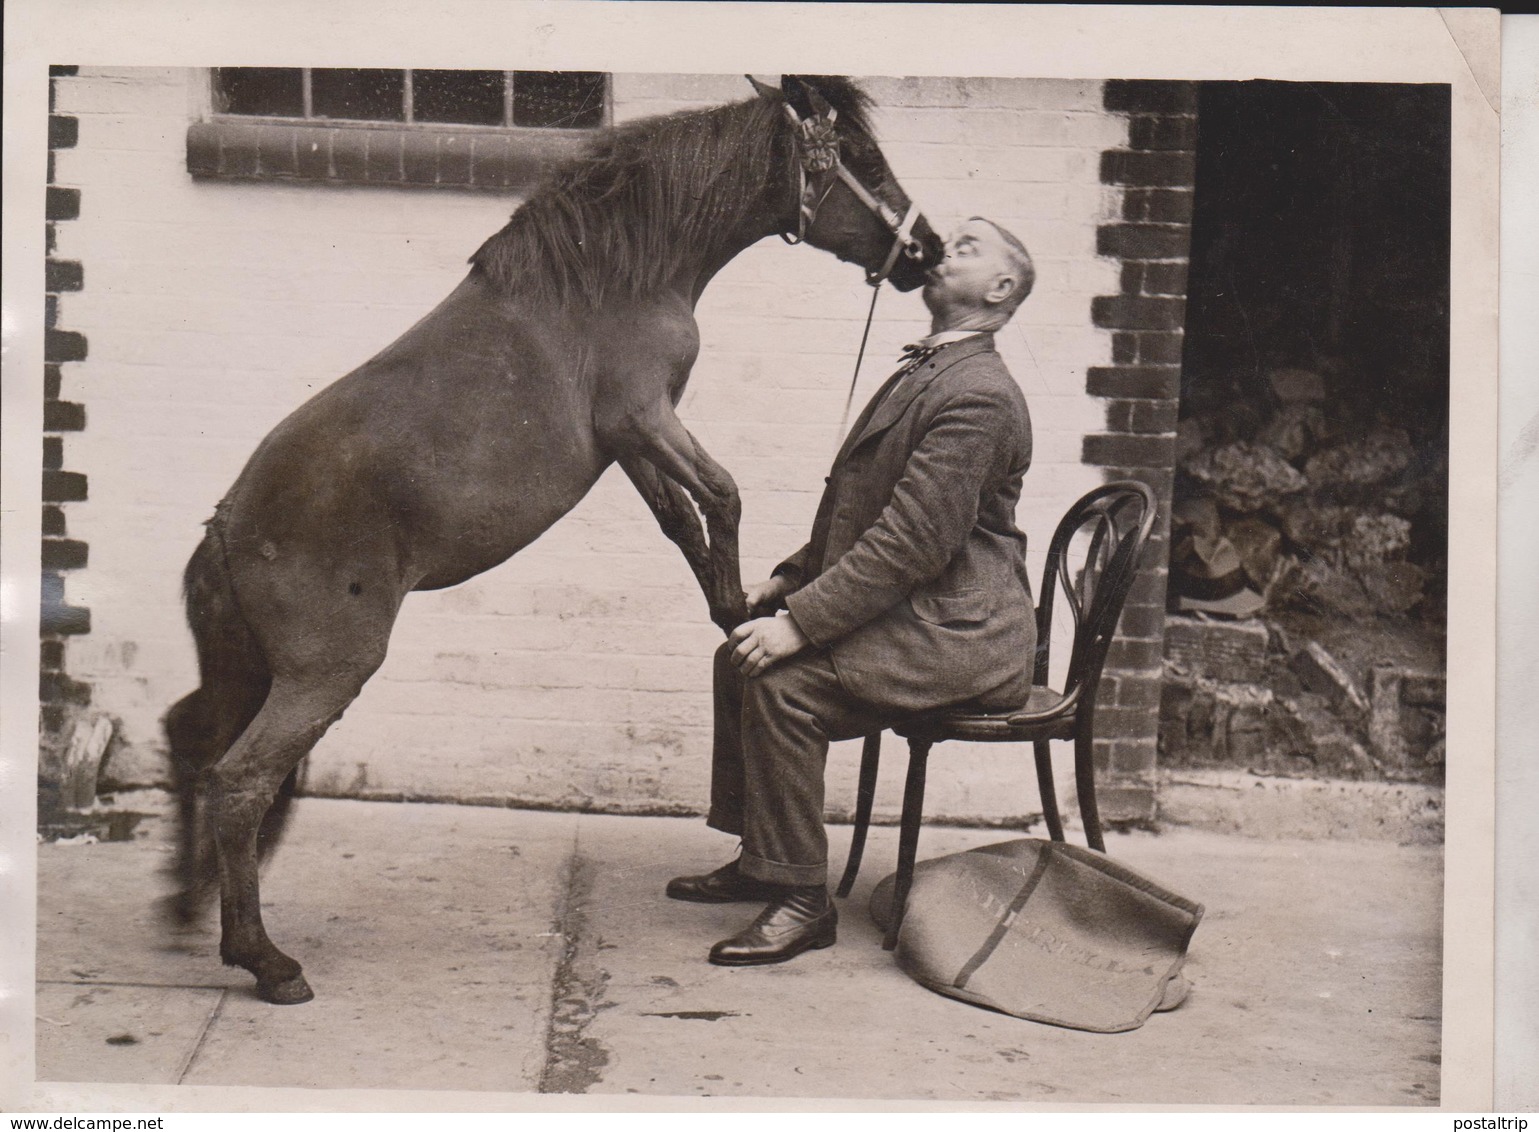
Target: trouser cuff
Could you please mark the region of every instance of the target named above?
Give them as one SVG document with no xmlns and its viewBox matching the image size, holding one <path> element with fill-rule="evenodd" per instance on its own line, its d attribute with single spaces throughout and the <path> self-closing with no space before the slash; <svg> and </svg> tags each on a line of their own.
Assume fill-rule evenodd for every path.
<svg viewBox="0 0 1539 1132">
<path fill-rule="evenodd" d="M 733 836 L 741 837 L 743 828 L 742 815 L 738 813 L 730 813 L 713 808 L 706 817 L 706 823 L 708 827 Z"/>
<path fill-rule="evenodd" d="M 800 865 L 766 860 L 751 853 L 744 849 L 739 856 L 739 871 L 748 877 L 768 883 L 792 887 L 826 886 L 828 869 L 826 861 L 813 865 Z"/>
</svg>

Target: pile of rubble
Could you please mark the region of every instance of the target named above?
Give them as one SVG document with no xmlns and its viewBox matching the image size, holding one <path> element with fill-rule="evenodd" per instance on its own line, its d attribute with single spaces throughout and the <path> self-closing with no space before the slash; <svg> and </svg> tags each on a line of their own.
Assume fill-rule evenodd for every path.
<svg viewBox="0 0 1539 1132">
<path fill-rule="evenodd" d="M 1285 614 L 1262 619 L 1220 620 L 1198 615 L 1173 615 L 1167 620 L 1165 669 L 1160 726 L 1160 763 L 1167 768 L 1214 766 L 1273 776 L 1440 783 L 1444 773 L 1445 680 L 1429 634 L 1423 633 L 1419 649 L 1375 649 L 1373 637 L 1385 630 L 1371 629 L 1356 651 L 1314 640 L 1320 627 L 1309 619 Z"/>
<path fill-rule="evenodd" d="M 1172 516 L 1170 590 L 1160 741 L 1162 766 L 1223 766 L 1272 775 L 1438 782 L 1443 774 L 1443 613 L 1446 570 L 1446 444 L 1416 444 L 1406 430 L 1328 391 L 1326 379 L 1312 370 L 1285 368 L 1268 373 L 1263 397 L 1230 396 L 1194 409 L 1179 426 L 1177 500 Z"/>
<path fill-rule="evenodd" d="M 1268 374 L 1269 404 L 1239 398 L 1181 421 L 1178 437 L 1179 507 L 1172 534 L 1177 542 L 1187 532 L 1227 540 L 1237 554 L 1249 582 L 1272 609 L 1287 608 L 1343 617 L 1401 617 L 1423 608 L 1428 617 L 1440 616 L 1443 555 L 1433 546 L 1413 548 L 1413 530 L 1443 498 L 1447 464 L 1442 445 L 1417 447 L 1404 429 L 1367 419 L 1342 399 L 1328 397 L 1325 379 L 1313 371 L 1288 367 Z"/>
</svg>

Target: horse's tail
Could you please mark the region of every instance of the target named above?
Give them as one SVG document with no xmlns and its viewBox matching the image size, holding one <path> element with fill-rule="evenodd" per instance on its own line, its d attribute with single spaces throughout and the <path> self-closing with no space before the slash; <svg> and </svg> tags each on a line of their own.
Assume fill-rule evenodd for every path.
<svg viewBox="0 0 1539 1132">
<path fill-rule="evenodd" d="M 173 870 L 178 890 L 168 909 L 183 924 L 197 918 L 216 889 L 218 863 L 201 793 L 205 774 L 225 753 L 260 711 L 272 682 L 266 657 L 239 605 L 229 573 L 222 533 L 225 505 L 221 505 L 184 570 L 183 589 L 187 620 L 194 638 L 201 686 L 170 708 L 164 720 L 174 788 L 178 796 L 178 838 Z M 264 824 L 258 844 L 270 851 L 285 823 L 297 776 L 290 774 Z"/>
</svg>

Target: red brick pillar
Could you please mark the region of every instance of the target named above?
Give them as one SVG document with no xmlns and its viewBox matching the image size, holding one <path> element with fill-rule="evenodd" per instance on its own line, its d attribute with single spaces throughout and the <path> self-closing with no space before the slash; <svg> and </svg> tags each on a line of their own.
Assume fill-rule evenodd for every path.
<svg viewBox="0 0 1539 1132">
<path fill-rule="evenodd" d="M 1097 792 L 1104 818 L 1113 822 L 1149 822 L 1155 816 L 1155 775 L 1168 552 L 1169 508 L 1172 494 L 1195 165 L 1197 87 L 1191 82 L 1122 80 L 1105 84 L 1104 108 L 1128 116 L 1129 145 L 1102 153 L 1101 181 L 1122 188 L 1122 219 L 1098 228 L 1098 253 L 1122 261 L 1120 294 L 1097 297 L 1093 303 L 1094 324 L 1113 332 L 1113 365 L 1088 370 L 1087 392 L 1106 399 L 1106 430 L 1084 438 L 1082 460 L 1103 468 L 1108 479 L 1139 479 L 1153 487 L 1161 505 L 1153 539 L 1126 605 L 1110 655 L 1098 707 L 1096 758 L 1102 786 Z"/>
<path fill-rule="evenodd" d="M 58 227 L 80 215 L 80 190 L 56 183 L 55 153 L 76 146 L 78 130 L 77 118 L 52 113 L 56 79 L 76 73 L 75 67 L 51 67 L 45 273 L 45 383 L 42 492 L 40 711 L 41 742 L 46 755 L 64 745 L 73 714 L 90 703 L 91 687 L 69 677 L 66 670 L 66 641 L 69 636 L 90 631 L 90 610 L 65 604 L 65 572 L 87 565 L 87 544 L 68 538 L 64 505 L 86 499 L 86 475 L 66 470 L 65 439 L 85 426 L 84 406 L 63 399 L 66 366 L 86 358 L 86 337 L 61 327 L 61 299 L 83 288 L 83 270 L 80 262 L 57 257 Z"/>
</svg>

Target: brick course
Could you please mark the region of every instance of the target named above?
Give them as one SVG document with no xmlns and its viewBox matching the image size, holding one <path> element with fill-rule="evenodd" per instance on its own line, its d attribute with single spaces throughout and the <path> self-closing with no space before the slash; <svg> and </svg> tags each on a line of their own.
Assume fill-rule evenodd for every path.
<svg viewBox="0 0 1539 1132">
<path fill-rule="evenodd" d="M 186 168 L 195 177 L 230 179 L 287 179 L 329 182 L 451 187 L 490 190 L 526 189 L 548 173 L 553 164 L 580 150 L 582 139 L 566 134 L 508 136 L 484 131 L 425 131 L 406 128 L 355 128 L 300 123 L 277 125 L 223 120 L 191 123 L 186 134 Z"/>
<path fill-rule="evenodd" d="M 68 676 L 66 638 L 90 631 L 90 610 L 66 602 L 67 573 L 87 566 L 90 548 L 84 541 L 68 538 L 64 504 L 82 503 L 88 496 L 87 475 L 66 468 L 75 452 L 66 450 L 65 434 L 78 434 L 86 425 L 83 406 L 60 400 L 66 365 L 72 370 L 89 355 L 86 335 L 68 328 L 73 311 L 64 296 L 72 301 L 83 293 L 84 273 L 80 261 L 55 257 L 61 224 L 75 224 L 83 208 L 80 188 L 58 183 L 58 152 L 75 149 L 81 137 L 77 117 L 51 112 L 48 125 L 48 185 L 46 193 L 45 354 L 42 466 L 43 537 L 40 556 L 41 581 L 40 726 L 42 778 L 51 780 L 58 772 L 58 759 L 78 712 L 91 704 L 92 685 Z M 55 107 L 57 82 L 75 73 L 75 67 L 50 67 L 50 111 Z"/>
<path fill-rule="evenodd" d="M 1127 145 L 1103 152 L 1098 167 L 1103 183 L 1121 188 L 1121 221 L 1100 226 L 1097 252 L 1121 261 L 1119 293 L 1098 296 L 1091 307 L 1094 324 L 1113 332 L 1113 364 L 1089 368 L 1085 385 L 1089 393 L 1106 399 L 1104 430 L 1084 437 L 1083 460 L 1103 467 L 1107 477 L 1141 479 L 1155 489 L 1162 510 L 1139 577 L 1135 581 L 1106 664 L 1112 699 L 1097 710 L 1097 765 L 1106 781 L 1100 792 L 1103 815 L 1112 821 L 1148 821 L 1154 814 L 1154 778 L 1164 617 L 1168 524 L 1172 487 L 1197 134 L 1195 83 L 1123 79 L 1105 84 L 1104 107 L 1128 117 Z"/>
</svg>

